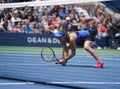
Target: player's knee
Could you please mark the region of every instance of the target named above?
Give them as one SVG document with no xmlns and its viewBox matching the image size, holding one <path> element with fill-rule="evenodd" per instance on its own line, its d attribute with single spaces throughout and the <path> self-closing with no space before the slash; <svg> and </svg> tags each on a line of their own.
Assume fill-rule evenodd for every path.
<svg viewBox="0 0 120 89">
<path fill-rule="evenodd" d="M 85 50 L 89 50 L 91 48 L 88 46 L 84 46 L 84 47 Z"/>
</svg>

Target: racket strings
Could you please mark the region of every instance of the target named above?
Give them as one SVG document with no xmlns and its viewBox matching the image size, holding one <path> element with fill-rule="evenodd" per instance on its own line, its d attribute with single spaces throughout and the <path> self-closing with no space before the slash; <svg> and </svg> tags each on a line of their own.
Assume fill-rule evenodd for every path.
<svg viewBox="0 0 120 89">
<path fill-rule="evenodd" d="M 42 53 L 43 58 L 47 61 L 50 61 L 54 59 L 54 55 L 52 51 L 49 49 L 44 49 Z"/>
</svg>

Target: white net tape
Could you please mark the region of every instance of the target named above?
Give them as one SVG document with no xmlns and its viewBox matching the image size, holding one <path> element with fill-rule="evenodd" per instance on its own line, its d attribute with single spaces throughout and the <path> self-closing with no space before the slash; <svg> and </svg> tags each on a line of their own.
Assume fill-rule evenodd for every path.
<svg viewBox="0 0 120 89">
<path fill-rule="evenodd" d="M 10 8 L 23 7 L 27 6 L 31 7 L 38 6 L 46 6 L 55 5 L 59 5 L 63 4 L 61 5 L 68 4 L 74 4 L 87 3 L 95 2 L 104 1 L 112 1 L 110 0 L 47 0 L 43 1 L 38 1 L 26 2 L 12 3 L 10 3 L 0 4 L 0 8 Z"/>
</svg>

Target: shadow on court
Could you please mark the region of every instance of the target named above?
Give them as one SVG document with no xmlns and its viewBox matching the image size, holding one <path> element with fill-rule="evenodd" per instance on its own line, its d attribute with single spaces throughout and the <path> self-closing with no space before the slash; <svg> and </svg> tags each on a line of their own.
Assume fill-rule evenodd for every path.
<svg viewBox="0 0 120 89">
<path fill-rule="evenodd" d="M 72 65 L 67 65 L 65 66 L 72 67 L 83 67 L 90 68 L 94 68 L 94 66 L 88 65 L 76 65 L 70 64 Z"/>
<path fill-rule="evenodd" d="M 3 78 L 3 77 L 0 77 L 0 83 L 3 83 L 3 82 L 7 81 L 7 83 L 9 82 L 9 84 L 8 85 L 7 84 L 6 85 L 1 85 L 0 87 L 4 88 L 4 86 L 7 86 L 7 88 L 4 89 L 9 89 L 12 83 L 12 86 L 14 86 L 14 83 L 15 83 L 15 89 L 18 85 L 20 89 L 20 86 L 23 86 L 22 84 L 19 83 L 26 83 L 27 86 L 30 86 L 30 87 L 33 86 L 33 87 L 36 86 L 39 87 L 39 89 L 41 88 L 44 88 L 44 89 L 51 89 L 52 87 L 53 89 L 89 89 L 89 88 L 80 87 L 80 86 L 73 86 L 73 84 L 70 85 L 65 85 L 65 84 L 50 84 L 50 83 L 45 83 L 45 82 L 36 82 L 36 81 L 29 81 L 29 83 L 27 84 L 28 81 L 25 81 L 25 80 L 12 79 L 12 78 Z M 25 87 L 21 89 L 30 89 Z M 35 89 L 38 89 L 38 88 L 35 88 Z M 17 85 L 17 83 L 19 84 Z M 34 84 L 32 84 L 33 82 Z M 41 86 L 41 85 L 43 85 Z M 43 87 L 43 86 L 45 86 Z M 5 84 L 5 83 L 4 83 Z M 20 85 L 19 85 L 20 84 Z M 24 84 L 25 85 L 25 84 Z M 2 86 L 3 86 L 3 87 Z M 9 86 L 9 87 L 8 86 Z M 0 88 L 1 89 L 1 88 Z M 14 88 L 13 88 L 14 89 Z"/>
<path fill-rule="evenodd" d="M 79 65 L 69 64 L 65 66 L 68 67 L 72 67 L 85 68 L 91 68 L 98 69 L 91 65 Z M 100 69 L 112 68 L 113 67 L 107 66 L 102 67 L 104 68 L 97 68 Z"/>
<path fill-rule="evenodd" d="M 75 89 L 89 89 L 89 88 L 77 87 L 78 86 L 67 85 L 55 84 L 49 84 L 51 85 L 64 88 Z"/>
</svg>

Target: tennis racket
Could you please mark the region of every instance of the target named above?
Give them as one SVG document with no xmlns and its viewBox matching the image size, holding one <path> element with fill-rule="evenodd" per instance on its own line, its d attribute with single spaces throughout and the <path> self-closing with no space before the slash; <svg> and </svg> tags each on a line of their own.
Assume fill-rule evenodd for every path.
<svg viewBox="0 0 120 89">
<path fill-rule="evenodd" d="M 54 50 L 50 47 L 44 47 L 41 52 L 41 58 L 45 61 L 49 62 L 54 61 L 59 61 L 56 57 Z"/>
</svg>

